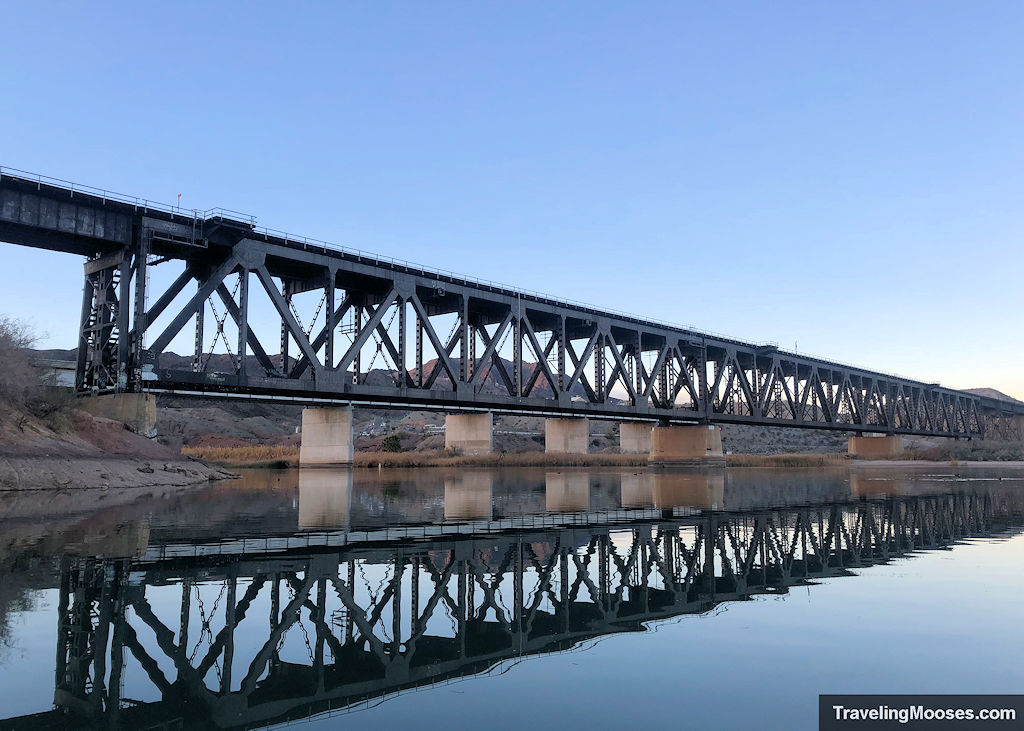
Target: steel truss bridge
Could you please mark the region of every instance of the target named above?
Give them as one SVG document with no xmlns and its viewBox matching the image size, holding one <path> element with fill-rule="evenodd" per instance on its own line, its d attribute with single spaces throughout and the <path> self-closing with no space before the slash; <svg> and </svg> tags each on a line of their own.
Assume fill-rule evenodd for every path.
<svg viewBox="0 0 1024 731">
<path fill-rule="evenodd" d="M 248 728 L 363 707 L 394 694 L 487 671 L 526 656 L 567 650 L 605 634 L 642 630 L 645 623 L 687 614 L 706 614 L 719 605 L 812 584 L 821 579 L 856 575 L 856 570 L 952 545 L 969 537 L 1001 534 L 1024 525 L 1024 502 L 1013 488 L 988 488 L 939 495 L 849 500 L 782 508 L 681 515 L 673 511 L 610 511 L 583 524 L 509 530 L 507 520 L 476 525 L 474 534 L 411 538 L 422 526 L 383 542 L 377 534 L 333 532 L 267 538 L 264 552 L 236 553 L 231 544 L 152 547 L 137 559 L 65 558 L 61 569 L 57 623 L 56 710 L 7 720 L 4 728 L 63 727 L 86 721 L 96 727 L 207 723 L 214 728 Z M 125 688 L 141 689 L 156 700 L 135 700 Z"/>
<path fill-rule="evenodd" d="M 220 209 L 187 212 L 108 192 L 0 169 L 0 241 L 86 256 L 76 382 L 81 392 L 160 391 L 291 399 L 307 403 L 358 402 L 449 410 L 484 410 L 683 423 L 745 423 L 868 432 L 969 437 L 1011 434 L 1013 416 L 1024 414 L 1024 404 L 1008 402 L 749 343 L 576 304 L 258 228 L 253 218 Z M 251 315 L 258 299 L 275 323 L 271 332 Z M 167 350 L 173 341 L 191 350 L 191 358 L 172 357 Z M 166 284 L 158 289 L 149 284 L 157 274 Z"/>
</svg>

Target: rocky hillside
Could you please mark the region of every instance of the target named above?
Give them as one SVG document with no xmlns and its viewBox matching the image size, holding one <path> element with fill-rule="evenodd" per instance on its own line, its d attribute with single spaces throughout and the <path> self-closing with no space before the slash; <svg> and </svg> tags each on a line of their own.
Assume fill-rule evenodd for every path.
<svg viewBox="0 0 1024 731">
<path fill-rule="evenodd" d="M 1016 399 L 998 390 L 991 388 L 973 388 L 971 389 L 965 389 L 965 391 L 981 396 L 989 397 L 1017 403 L 1024 403 L 1018 399 Z"/>
</svg>

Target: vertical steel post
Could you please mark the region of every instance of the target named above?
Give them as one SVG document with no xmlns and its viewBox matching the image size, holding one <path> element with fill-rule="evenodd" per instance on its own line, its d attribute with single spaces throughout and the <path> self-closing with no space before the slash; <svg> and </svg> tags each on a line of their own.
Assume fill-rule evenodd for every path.
<svg viewBox="0 0 1024 731">
<path fill-rule="evenodd" d="M 280 352 L 282 373 L 287 375 L 290 369 L 289 356 L 289 334 L 287 325 L 283 316 L 281 320 Z M 290 310 L 292 301 L 292 296 L 291 289 L 287 280 L 282 279 L 282 293 L 286 305 Z"/>
<path fill-rule="evenodd" d="M 398 357 L 399 363 L 396 364 L 399 372 L 399 380 L 400 387 L 404 392 L 407 386 L 408 377 L 407 352 L 407 300 L 403 297 L 398 297 L 396 301 L 399 309 L 398 314 Z"/>
<path fill-rule="evenodd" d="M 117 337 L 116 390 L 120 392 L 129 389 L 129 355 L 132 338 L 131 319 L 131 281 L 132 273 L 130 252 L 126 249 L 119 266 L 119 283 L 117 321 L 115 325 Z"/>
<path fill-rule="evenodd" d="M 566 369 L 566 339 L 567 335 L 566 324 L 566 319 L 564 315 L 560 315 L 557 326 L 557 366 L 558 370 L 557 377 L 557 387 L 558 393 L 554 394 L 557 399 L 565 390 L 567 380 L 565 375 Z"/>
<path fill-rule="evenodd" d="M 244 376 L 246 372 L 246 360 L 248 345 L 247 341 L 249 329 L 248 322 L 248 298 L 249 270 L 243 266 L 239 272 L 239 311 L 238 334 L 238 374 Z"/>
<path fill-rule="evenodd" d="M 523 357 L 522 340 L 523 334 L 522 329 L 521 306 L 520 301 L 519 309 L 519 313 L 514 316 L 512 323 L 514 340 L 513 369 L 513 380 L 516 391 L 516 395 L 517 399 L 522 397 L 523 391 Z"/>
<path fill-rule="evenodd" d="M 353 339 L 358 340 L 362 327 L 363 303 L 360 297 L 360 301 L 355 304 L 354 309 L 354 334 Z M 353 364 L 353 383 L 360 384 L 361 364 L 361 348 L 356 352 Z"/>
<path fill-rule="evenodd" d="M 192 368 L 193 372 L 198 372 L 202 369 L 204 344 L 205 337 L 204 334 L 206 303 L 205 299 L 198 307 L 195 317 L 195 324 L 194 347 L 192 363 Z M 202 283 L 197 281 L 197 288 L 202 288 Z"/>
<path fill-rule="evenodd" d="M 143 233 L 140 237 L 135 260 L 135 278 L 134 311 L 132 321 L 130 357 L 132 366 L 129 376 L 130 386 L 133 391 L 141 388 L 141 363 L 140 359 L 144 344 L 145 335 L 148 325 L 146 314 L 149 238 Z"/>
<path fill-rule="evenodd" d="M 468 382 L 470 369 L 469 365 L 471 333 L 469 321 L 469 313 L 468 296 L 464 295 L 461 298 L 461 321 L 460 325 L 461 329 L 460 362 L 460 381 L 464 383 Z"/>
<path fill-rule="evenodd" d="M 326 320 L 325 329 L 326 335 L 324 359 L 324 365 L 329 370 L 334 368 L 335 304 L 335 272 L 331 269 L 327 269 L 327 281 L 325 284 L 325 294 Z"/>
<path fill-rule="evenodd" d="M 91 328 L 93 313 L 94 285 L 89 275 L 85 275 L 84 279 L 78 343 L 76 371 L 76 389 L 83 390 L 91 385 L 92 380 L 87 372 L 91 343 Z"/>
<path fill-rule="evenodd" d="M 418 313 L 414 313 L 416 321 L 415 332 L 415 349 L 416 369 L 417 373 L 416 384 L 418 388 L 423 388 L 425 380 L 423 370 L 423 322 Z"/>
</svg>

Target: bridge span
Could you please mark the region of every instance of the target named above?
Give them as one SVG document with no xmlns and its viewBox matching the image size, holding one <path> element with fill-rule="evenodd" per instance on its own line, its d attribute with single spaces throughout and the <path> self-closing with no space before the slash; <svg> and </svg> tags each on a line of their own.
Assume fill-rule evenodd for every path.
<svg viewBox="0 0 1024 731">
<path fill-rule="evenodd" d="M 350 404 L 439 409 L 471 416 L 448 421 L 452 445 L 487 451 L 491 444 L 491 411 L 547 415 L 549 449 L 586 451 L 586 417 L 628 422 L 622 437 L 673 462 L 677 457 L 721 455 L 715 424 L 733 423 L 841 430 L 863 434 L 962 437 L 1006 436 L 1024 428 L 1024 405 L 788 352 L 772 344 L 750 343 L 567 301 L 261 228 L 252 217 L 219 209 L 186 212 L 139 199 L 0 168 L 0 241 L 86 256 L 76 378 L 78 391 L 92 394 L 162 392 L 291 400 L 308 405 L 335 406 Z M 345 447 L 336 443 L 346 424 L 345 414 L 311 413 L 306 431 L 332 462 L 345 462 Z M 172 342 L 190 349 L 186 358 L 170 352 Z M 867 440 L 859 449 L 876 452 L 883 441 Z"/>
</svg>

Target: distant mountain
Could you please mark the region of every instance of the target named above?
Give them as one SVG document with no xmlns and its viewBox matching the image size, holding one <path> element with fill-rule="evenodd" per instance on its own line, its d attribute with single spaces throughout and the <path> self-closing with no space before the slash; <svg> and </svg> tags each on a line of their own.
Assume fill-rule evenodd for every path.
<svg viewBox="0 0 1024 731">
<path fill-rule="evenodd" d="M 1024 403 L 1018 399 L 1016 399 L 1002 392 L 992 388 L 974 388 L 972 389 L 964 389 L 966 392 L 981 396 L 999 399 L 1017 403 Z"/>
</svg>

